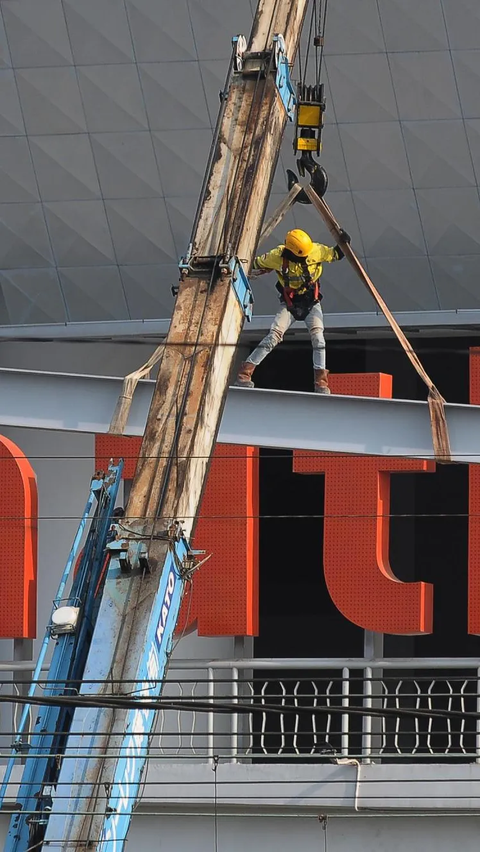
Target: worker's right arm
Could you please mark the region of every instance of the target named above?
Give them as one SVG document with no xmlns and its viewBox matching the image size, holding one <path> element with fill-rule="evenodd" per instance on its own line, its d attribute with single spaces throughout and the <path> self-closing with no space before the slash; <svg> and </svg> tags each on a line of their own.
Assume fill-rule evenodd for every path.
<svg viewBox="0 0 480 852">
<path fill-rule="evenodd" d="M 282 247 L 278 247 L 262 255 L 256 256 L 253 262 L 252 269 L 258 271 L 257 274 L 264 274 L 273 270 L 277 270 L 281 269 L 282 263 L 282 257 L 283 245 Z"/>
</svg>

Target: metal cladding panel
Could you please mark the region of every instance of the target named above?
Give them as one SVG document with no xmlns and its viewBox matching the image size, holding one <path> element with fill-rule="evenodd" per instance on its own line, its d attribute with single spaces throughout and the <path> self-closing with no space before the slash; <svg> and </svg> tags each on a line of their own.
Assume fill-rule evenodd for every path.
<svg viewBox="0 0 480 852">
<path fill-rule="evenodd" d="M 29 462 L 19 448 L 11 440 L 0 436 L 0 535 L 2 544 L 0 551 L 0 638 L 36 638 L 37 579 L 37 520 L 38 516 L 36 476 Z"/>
<path fill-rule="evenodd" d="M 14 209 L 0 213 L 0 289 L 3 293 L 1 323 L 15 324 L 103 319 L 167 317 L 171 311 L 170 287 L 177 279 L 176 262 L 189 243 L 192 221 L 229 60 L 231 35 L 250 32 L 253 4 L 248 0 L 108 0 L 0 0 L 0 199 Z M 473 0 L 364 0 L 337 0 L 328 11 L 323 74 L 328 102 L 322 159 L 330 178 L 329 204 L 352 236 L 356 252 L 366 262 L 379 289 L 397 311 L 478 308 L 480 131 L 479 56 L 480 10 Z M 326 312 L 366 312 L 374 306 L 343 263 L 325 270 L 323 285 Z M 298 204 L 284 225 L 308 228 L 321 241 L 331 240 L 313 211 Z M 285 190 L 285 169 L 295 164 L 288 130 L 273 183 L 273 194 L 280 196 Z M 258 313 L 273 314 L 277 301 L 272 279 L 255 283 Z M 86 270 L 114 265 L 119 273 L 114 293 L 100 270 L 91 288 Z M 48 267 L 55 285 L 44 298 L 37 267 Z M 264 248 L 284 238 L 280 226 Z M 104 302 L 119 298 L 120 308 L 107 310 Z M 79 295 L 85 290 L 88 308 L 79 310 Z M 307 46 L 308 22 L 303 35 L 303 55 Z M 99 209 L 84 205 L 96 201 Z"/>
<path fill-rule="evenodd" d="M 294 470 L 297 474 L 325 474 L 324 534 L 324 569 L 327 586 L 333 601 L 346 618 L 364 629 L 384 633 L 412 635 L 432 632 L 433 588 L 424 582 L 404 583 L 397 580 L 389 563 L 389 532 L 390 472 L 435 472 L 435 463 L 422 460 L 354 456 L 347 457 L 332 453 L 306 453 L 296 450 L 294 454 Z M 389 397 L 393 394 L 391 376 L 380 374 L 345 374 L 329 378 L 332 392 L 336 394 Z"/>
<path fill-rule="evenodd" d="M 258 451 L 255 447 L 218 444 L 215 450 L 202 500 L 199 518 L 192 543 L 195 549 L 204 550 L 212 556 L 194 577 L 194 581 L 184 600 L 177 628 L 178 632 L 187 631 L 196 626 L 200 636 L 235 635 L 256 636 L 258 632 L 258 497 L 259 484 Z M 124 457 L 124 479 L 133 479 L 141 443 L 141 438 L 127 438 L 105 435 L 96 435 L 96 468 L 105 469 L 110 458 Z"/>
</svg>

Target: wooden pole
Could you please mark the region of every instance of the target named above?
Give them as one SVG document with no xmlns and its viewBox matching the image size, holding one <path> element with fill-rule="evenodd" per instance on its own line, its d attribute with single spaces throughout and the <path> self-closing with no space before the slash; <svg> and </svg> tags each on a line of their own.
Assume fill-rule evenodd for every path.
<svg viewBox="0 0 480 852">
<path fill-rule="evenodd" d="M 138 534 L 147 535 L 163 530 L 173 520 L 182 519 L 187 536 L 192 531 L 225 400 L 229 377 L 243 321 L 243 312 L 232 290 L 229 274 L 222 273 L 220 264 L 205 276 L 191 272 L 181 283 L 152 402 L 138 464 L 126 512 L 125 526 Z M 295 57 L 306 8 L 306 0 L 260 0 L 244 61 L 245 74 L 235 74 L 231 81 L 202 205 L 191 242 L 194 265 L 195 258 L 237 256 L 248 269 L 252 261 L 264 215 L 286 121 L 286 113 L 277 91 L 273 65 L 267 63 L 267 75 L 248 71 L 248 53 L 272 50 L 274 34 L 283 33 L 290 62 Z M 150 557 L 155 560 L 156 544 L 151 540 Z"/>
</svg>

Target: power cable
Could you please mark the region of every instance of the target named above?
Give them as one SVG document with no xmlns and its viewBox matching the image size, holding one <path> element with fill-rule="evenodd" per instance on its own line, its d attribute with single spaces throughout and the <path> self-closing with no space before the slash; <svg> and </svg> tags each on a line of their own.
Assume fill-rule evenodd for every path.
<svg viewBox="0 0 480 852">
<path fill-rule="evenodd" d="M 141 708 L 146 711 L 163 709 L 178 710 L 193 710 L 199 712 L 224 714 L 228 715 L 260 713 L 264 714 L 268 712 L 279 715 L 330 715 L 393 718 L 407 718 L 480 720 L 480 712 L 447 710 L 428 710 L 400 708 L 348 707 L 328 705 L 317 705 L 313 707 L 299 707 L 294 705 L 262 703 L 258 704 L 237 702 L 233 703 L 208 700 L 175 700 L 160 698 L 152 700 L 144 698 L 136 699 L 128 699 L 124 696 L 63 696 L 20 697 L 13 695 L 2 695 L 0 699 L 0 703 L 11 704 L 33 704 L 41 706 L 105 708 L 110 709 L 127 710 Z"/>
<path fill-rule="evenodd" d="M 320 84 L 321 78 L 322 67 L 324 55 L 324 51 L 326 31 L 326 25 L 328 6 L 328 0 L 324 0 L 323 15 L 322 24 L 321 22 L 320 31 L 321 42 L 318 60 L 317 81 L 317 86 Z M 321 9 L 320 11 L 320 17 L 321 15 Z"/>
<path fill-rule="evenodd" d="M 184 521 L 196 518 L 200 521 L 218 521 L 277 520 L 350 520 L 355 521 L 362 520 L 407 519 L 480 519 L 480 513 L 455 513 L 406 513 L 336 514 L 315 513 L 305 514 L 296 513 L 288 514 L 270 514 L 266 513 L 254 514 L 227 515 L 227 514 L 190 516 L 185 514 L 181 515 Z M 78 520 L 78 516 L 25 516 L 0 516 L 0 521 L 67 521 Z M 165 535 L 143 536 L 131 533 L 128 527 L 123 527 L 126 536 L 130 535 L 137 540 L 165 540 Z M 131 520 L 139 521 L 162 520 L 162 516 L 142 516 Z M 319 476 L 324 474 L 318 472 Z"/>
</svg>

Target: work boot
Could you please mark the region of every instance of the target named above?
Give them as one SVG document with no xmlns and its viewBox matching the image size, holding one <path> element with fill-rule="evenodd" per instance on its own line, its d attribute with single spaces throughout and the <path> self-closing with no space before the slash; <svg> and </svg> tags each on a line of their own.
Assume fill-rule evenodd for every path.
<svg viewBox="0 0 480 852">
<path fill-rule="evenodd" d="M 314 392 L 320 394 L 330 394 L 331 392 L 328 386 L 328 377 L 329 371 L 325 369 L 314 369 Z"/>
<path fill-rule="evenodd" d="M 234 386 L 247 388 L 253 388 L 255 387 L 251 377 L 255 369 L 255 365 L 251 362 L 245 361 L 241 363 L 236 380 L 234 383 Z"/>
</svg>

